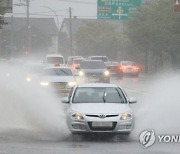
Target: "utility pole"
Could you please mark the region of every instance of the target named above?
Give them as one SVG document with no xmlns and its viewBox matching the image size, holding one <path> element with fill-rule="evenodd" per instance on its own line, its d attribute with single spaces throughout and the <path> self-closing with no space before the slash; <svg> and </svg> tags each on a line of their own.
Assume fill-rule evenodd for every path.
<svg viewBox="0 0 180 154">
<path fill-rule="evenodd" d="M 59 31 L 60 25 L 58 16 L 56 12 L 56 11 L 51 8 L 46 6 L 41 6 L 50 10 L 54 13 L 56 17 L 58 30 L 57 43 L 57 53 L 59 53 Z"/>
<path fill-rule="evenodd" d="M 69 8 L 69 15 L 70 25 L 69 29 L 70 27 L 70 49 L 71 57 L 73 55 L 73 51 L 72 38 L 72 10 L 70 6 Z"/>
<path fill-rule="evenodd" d="M 12 14 L 11 19 L 11 39 L 10 52 L 11 52 L 10 55 L 11 57 L 14 56 L 15 52 L 14 54 L 14 18 Z"/>
<path fill-rule="evenodd" d="M 27 23 L 26 27 L 27 31 L 27 41 L 26 48 L 27 52 L 31 52 L 31 29 L 29 15 L 30 1 L 31 0 L 26 0 L 27 8 Z"/>
</svg>

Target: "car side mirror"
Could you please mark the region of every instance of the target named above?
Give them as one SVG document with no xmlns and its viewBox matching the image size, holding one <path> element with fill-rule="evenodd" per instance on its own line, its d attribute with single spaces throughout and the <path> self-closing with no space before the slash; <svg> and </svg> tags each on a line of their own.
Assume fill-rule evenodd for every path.
<svg viewBox="0 0 180 154">
<path fill-rule="evenodd" d="M 110 70 L 112 68 L 109 66 L 107 66 L 107 69 Z"/>
<path fill-rule="evenodd" d="M 77 70 L 81 68 L 78 66 L 76 66 L 75 69 L 77 69 Z"/>
<path fill-rule="evenodd" d="M 137 99 L 132 97 L 130 98 L 129 99 L 129 104 L 132 104 L 137 103 Z"/>
<path fill-rule="evenodd" d="M 64 103 L 68 104 L 70 101 L 69 102 L 69 97 L 66 97 L 62 98 L 61 102 Z"/>
</svg>

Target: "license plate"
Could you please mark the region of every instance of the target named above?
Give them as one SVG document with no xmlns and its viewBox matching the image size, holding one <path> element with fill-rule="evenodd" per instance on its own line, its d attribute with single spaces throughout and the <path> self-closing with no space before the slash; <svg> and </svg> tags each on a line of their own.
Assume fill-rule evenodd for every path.
<svg viewBox="0 0 180 154">
<path fill-rule="evenodd" d="M 88 79 L 92 82 L 94 82 L 98 80 L 99 79 L 93 78 Z"/>
<path fill-rule="evenodd" d="M 113 126 L 112 122 L 92 122 L 92 127 L 112 127 Z"/>
<path fill-rule="evenodd" d="M 62 83 L 56 83 L 55 87 L 56 85 L 56 88 L 60 88 L 61 89 L 65 88 L 65 85 Z"/>
</svg>

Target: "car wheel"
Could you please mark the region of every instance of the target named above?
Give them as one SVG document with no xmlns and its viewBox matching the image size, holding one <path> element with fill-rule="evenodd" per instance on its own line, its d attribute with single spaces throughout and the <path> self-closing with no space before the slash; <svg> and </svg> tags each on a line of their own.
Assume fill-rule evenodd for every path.
<svg viewBox="0 0 180 154">
<path fill-rule="evenodd" d="M 134 77 L 138 78 L 139 76 L 139 74 L 135 74 Z"/>
<path fill-rule="evenodd" d="M 83 138 L 83 134 L 72 132 L 72 140 L 75 141 L 81 141 Z"/>
<path fill-rule="evenodd" d="M 118 76 L 118 79 L 123 79 L 123 75 L 122 74 L 118 74 L 117 78 Z"/>
<path fill-rule="evenodd" d="M 129 139 L 130 133 L 125 133 L 121 134 L 115 134 L 113 137 L 113 141 L 117 142 L 126 141 Z"/>
</svg>

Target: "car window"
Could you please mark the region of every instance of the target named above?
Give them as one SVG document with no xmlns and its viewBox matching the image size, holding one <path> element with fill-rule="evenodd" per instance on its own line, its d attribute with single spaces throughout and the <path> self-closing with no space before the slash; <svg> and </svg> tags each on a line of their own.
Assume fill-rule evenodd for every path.
<svg viewBox="0 0 180 154">
<path fill-rule="evenodd" d="M 73 76 L 73 75 L 70 69 L 62 68 L 55 68 L 51 69 L 45 69 L 43 72 L 43 76 Z"/>
<path fill-rule="evenodd" d="M 63 57 L 47 57 L 47 61 L 45 61 L 49 64 L 56 64 L 54 63 L 64 64 L 64 60 Z"/>
<path fill-rule="evenodd" d="M 101 61 L 83 61 L 85 62 L 81 62 L 80 67 L 82 69 L 105 69 L 106 68 L 105 64 Z"/>
<path fill-rule="evenodd" d="M 82 60 L 81 59 L 75 60 L 77 59 L 73 60 L 73 63 L 76 64 L 80 64 Z"/>
<path fill-rule="evenodd" d="M 125 99 L 123 94 L 121 90 L 117 88 L 97 88 L 90 87 L 86 88 L 77 88 L 74 95 L 73 99 L 73 103 L 126 103 L 126 99 Z"/>
</svg>

